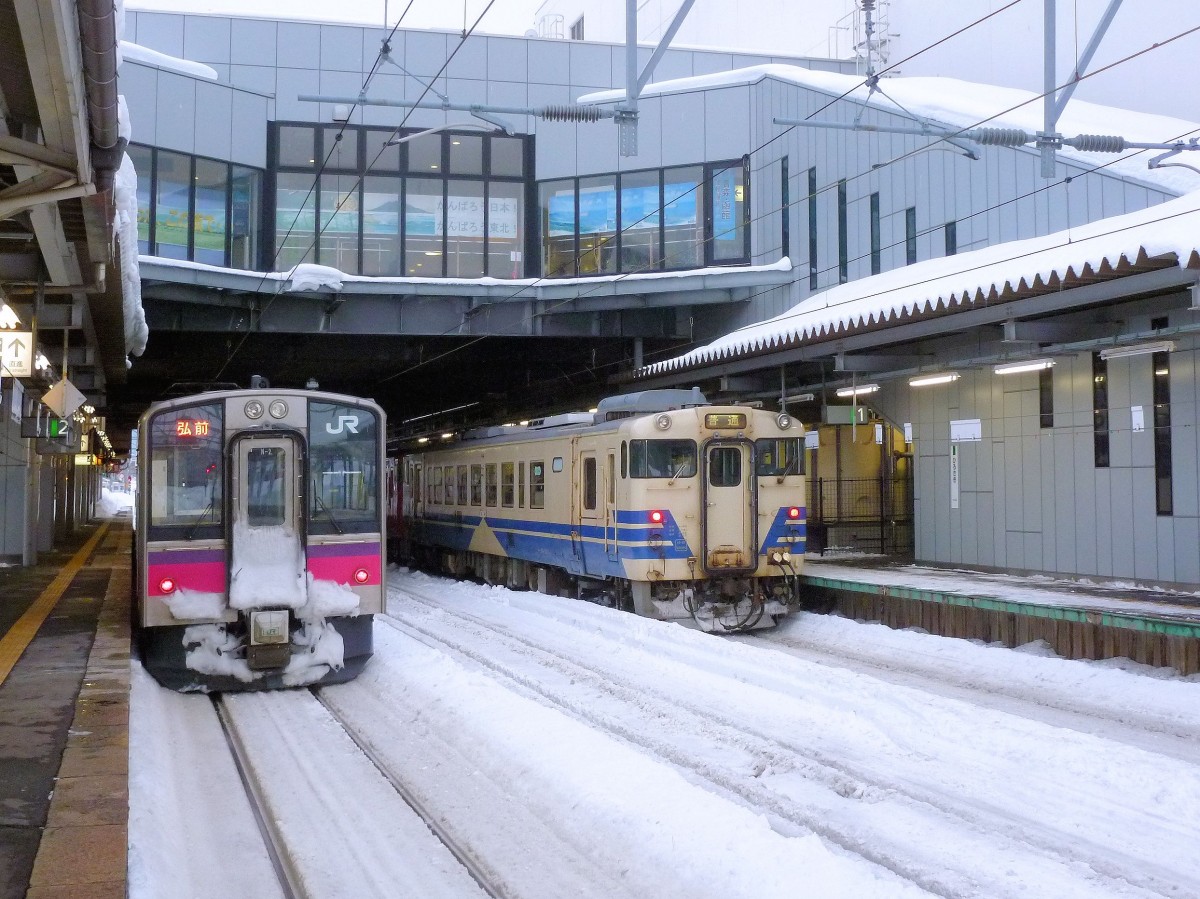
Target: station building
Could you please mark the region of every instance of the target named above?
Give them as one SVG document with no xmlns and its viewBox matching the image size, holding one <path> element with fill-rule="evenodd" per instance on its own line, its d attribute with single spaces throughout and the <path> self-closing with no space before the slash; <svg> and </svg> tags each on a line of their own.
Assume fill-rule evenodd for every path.
<svg viewBox="0 0 1200 899">
<path fill-rule="evenodd" d="M 941 78 L 885 78 L 866 86 L 852 62 L 667 49 L 638 100 L 636 155 L 626 155 L 613 120 L 577 121 L 579 107 L 611 110 L 626 101 L 623 45 L 266 20 L 129 11 L 121 84 L 134 130 L 128 152 L 137 169 L 142 288 L 150 329 L 228 331 L 240 311 L 265 332 L 617 339 L 629 344 L 628 364 L 610 380 L 619 390 L 700 384 L 710 396 L 785 405 L 815 427 L 810 520 L 823 543 L 909 552 L 926 562 L 1171 583 L 1200 583 L 1200 510 L 1192 337 L 1196 254 L 1176 245 L 1105 240 L 1180 214 L 1200 176 L 1189 167 L 1147 167 L 1148 151 L 1100 153 L 1057 146 L 1048 178 L 1032 136 L 1041 125 L 1041 106 L 1027 93 Z M 1127 141 L 1171 142 L 1195 135 L 1194 123 L 1071 102 L 1058 123 L 1063 136 L 1120 133 Z M 732 349 L 720 341 L 772 318 L 867 299 L 869 309 L 810 329 L 771 331 Z M 1087 231 L 1089 255 L 995 268 L 997 251 L 1016 261 Z M 865 525 L 847 508 L 860 500 L 836 485 L 856 477 L 880 481 Z M 422 424 L 396 432 L 397 441 L 440 426 L 433 412 L 451 398 L 426 398 L 412 411 Z M 909 378 L 951 367 L 957 377 L 944 390 L 908 386 Z M 1051 365 L 1005 377 L 993 374 L 998 364 L 1045 360 Z M 679 357 L 678 346 L 720 347 L 700 357 Z M 868 381 L 880 386 L 874 395 L 837 396 Z M 1111 354 L 1154 341 L 1144 357 Z M 908 306 L 886 298 L 900 286 L 910 291 Z M 812 518 L 819 504 L 840 510 Z M 816 480 L 836 486 L 825 498 Z"/>
</svg>

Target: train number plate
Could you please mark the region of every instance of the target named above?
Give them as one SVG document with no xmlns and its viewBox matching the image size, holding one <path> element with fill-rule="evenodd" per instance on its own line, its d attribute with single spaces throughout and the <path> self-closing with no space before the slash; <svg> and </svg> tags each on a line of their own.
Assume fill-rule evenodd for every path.
<svg viewBox="0 0 1200 899">
<path fill-rule="evenodd" d="M 283 644 L 288 642 L 289 636 L 289 613 L 285 610 L 260 610 L 251 612 L 251 645 L 272 644 Z"/>
</svg>

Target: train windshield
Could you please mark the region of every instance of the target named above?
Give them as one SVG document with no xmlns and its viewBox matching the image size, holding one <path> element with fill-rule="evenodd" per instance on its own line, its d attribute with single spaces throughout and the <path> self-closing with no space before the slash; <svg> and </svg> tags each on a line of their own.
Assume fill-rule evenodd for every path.
<svg viewBox="0 0 1200 899">
<path fill-rule="evenodd" d="M 380 472 L 378 455 L 379 423 L 375 414 L 367 408 L 323 402 L 311 402 L 309 409 L 309 533 L 319 534 L 378 531 L 380 527 L 378 501 Z"/>
<path fill-rule="evenodd" d="M 804 474 L 803 444 L 800 438 L 767 438 L 755 440 L 756 472 L 759 477 Z"/>
<path fill-rule="evenodd" d="M 697 471 L 697 456 L 696 441 L 688 439 L 659 439 L 654 440 L 630 440 L 629 475 L 633 478 L 689 478 L 695 476 Z"/>
<path fill-rule="evenodd" d="M 184 526 L 190 528 L 218 526 L 222 523 L 222 482 L 223 407 L 221 402 L 173 409 L 158 414 L 151 419 L 148 431 L 150 475 L 150 527 Z"/>
</svg>

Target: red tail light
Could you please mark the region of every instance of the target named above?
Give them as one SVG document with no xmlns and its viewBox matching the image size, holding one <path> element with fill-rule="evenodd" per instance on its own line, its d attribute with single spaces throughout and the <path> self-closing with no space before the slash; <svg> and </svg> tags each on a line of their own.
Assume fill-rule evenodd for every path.
<svg viewBox="0 0 1200 899">
<path fill-rule="evenodd" d="M 355 581 L 359 584 L 365 584 L 369 578 L 369 572 L 364 568 L 360 568 L 355 571 L 353 576 Z"/>
<path fill-rule="evenodd" d="M 165 577 L 160 580 L 158 585 L 159 591 L 163 594 L 169 594 L 175 591 L 176 587 L 175 581 L 170 577 Z"/>
<path fill-rule="evenodd" d="M 660 510 L 654 510 L 649 513 L 649 519 L 652 524 L 662 524 L 665 518 L 664 513 Z"/>
<path fill-rule="evenodd" d="M 801 511 L 799 507 L 789 507 L 787 511 L 787 515 L 788 519 L 793 520 L 798 520 L 800 517 Z"/>
</svg>

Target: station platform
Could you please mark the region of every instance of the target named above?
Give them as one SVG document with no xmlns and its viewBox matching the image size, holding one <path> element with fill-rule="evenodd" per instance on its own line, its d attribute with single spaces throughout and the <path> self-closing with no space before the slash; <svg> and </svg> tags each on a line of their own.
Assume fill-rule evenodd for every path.
<svg viewBox="0 0 1200 899">
<path fill-rule="evenodd" d="M 0 899 L 124 899 L 127 890 L 130 545 L 133 533 L 128 513 L 89 524 L 33 568 L 0 567 Z M 1200 670 L 1200 595 L 1111 584 L 925 567 L 877 557 L 807 557 L 801 579 L 807 591 L 824 591 L 829 606 L 851 617 L 881 621 L 895 627 L 920 627 L 932 633 L 1019 645 L 1042 638 L 1066 658 L 1125 657 L 1192 675 Z"/>
<path fill-rule="evenodd" d="M 83 526 L 54 552 L 41 554 L 35 567 L 0 567 L 0 899 L 124 899 L 126 893 L 128 790 L 129 611 L 131 523 L 127 514 Z"/>
</svg>

